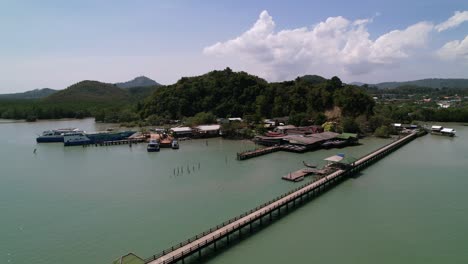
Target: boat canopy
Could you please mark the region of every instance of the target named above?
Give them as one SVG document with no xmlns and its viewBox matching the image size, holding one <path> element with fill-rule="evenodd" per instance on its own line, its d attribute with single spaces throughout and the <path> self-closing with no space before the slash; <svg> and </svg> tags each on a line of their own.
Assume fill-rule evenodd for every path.
<svg viewBox="0 0 468 264">
<path fill-rule="evenodd" d="M 345 158 L 339 155 L 335 155 L 330 157 L 329 157 L 323 160 L 333 162 L 339 162 L 343 159 Z"/>
<path fill-rule="evenodd" d="M 441 130 L 442 128 L 442 126 L 432 126 L 431 129 L 434 130 Z"/>
<path fill-rule="evenodd" d="M 342 164 L 348 165 L 352 164 L 358 160 L 357 158 L 353 157 L 345 157 L 347 158 L 344 158 L 340 161 L 338 162 Z"/>
<path fill-rule="evenodd" d="M 444 128 L 440 131 L 443 133 L 455 133 L 455 130 L 451 128 Z"/>
</svg>

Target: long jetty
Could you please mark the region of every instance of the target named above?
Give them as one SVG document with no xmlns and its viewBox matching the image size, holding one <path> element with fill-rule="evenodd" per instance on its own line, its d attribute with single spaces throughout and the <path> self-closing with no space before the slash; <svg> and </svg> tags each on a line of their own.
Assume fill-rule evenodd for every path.
<svg viewBox="0 0 468 264">
<path fill-rule="evenodd" d="M 237 153 L 237 160 L 244 160 L 260 156 L 279 151 L 284 151 L 288 152 L 301 153 L 305 152 L 308 149 L 304 146 L 301 146 L 289 144 L 286 144 L 282 145 L 277 145 L 264 148 L 254 149 L 256 150 L 251 150 L 239 153 Z"/>
<path fill-rule="evenodd" d="M 384 157 L 419 136 L 418 132 L 413 132 L 360 158 L 350 168 L 338 170 L 313 182 L 307 183 L 297 188 L 253 209 L 212 228 L 189 239 L 150 257 L 142 262 L 152 264 L 170 263 L 183 262 L 198 259 L 205 253 L 214 251 L 221 247 L 228 245 L 232 240 L 241 238 L 247 231 L 251 233 L 257 228 L 269 223 L 285 214 L 294 208 L 308 201 L 352 175 Z"/>
</svg>

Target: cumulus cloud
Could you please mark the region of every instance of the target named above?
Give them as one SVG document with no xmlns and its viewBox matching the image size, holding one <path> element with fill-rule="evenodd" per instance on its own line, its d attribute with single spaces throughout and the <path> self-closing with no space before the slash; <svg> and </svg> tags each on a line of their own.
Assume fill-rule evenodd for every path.
<svg viewBox="0 0 468 264">
<path fill-rule="evenodd" d="M 462 11 L 464 12 L 456 11 L 454 14 L 454 15 L 444 22 L 439 24 L 435 26 L 435 29 L 439 32 L 445 31 L 445 30 L 456 27 L 463 23 L 463 22 L 468 21 L 468 11 Z"/>
<path fill-rule="evenodd" d="M 448 60 L 459 60 L 468 62 L 468 35 L 462 40 L 457 40 L 451 41 L 447 43 L 441 48 L 437 51 L 438 56 L 443 59 Z"/>
<path fill-rule="evenodd" d="M 391 31 L 372 40 L 366 26 L 373 21 L 370 19 L 362 19 L 351 21 L 341 16 L 329 18 L 309 28 L 305 27 L 285 30 L 275 31 L 275 23 L 267 11 L 263 11 L 253 26 L 248 30 L 236 38 L 223 42 L 219 42 L 204 49 L 204 54 L 216 56 L 239 58 L 262 69 L 261 71 L 270 79 L 280 79 L 293 77 L 299 74 L 310 72 L 319 72 L 322 67 L 333 67 L 335 72 L 345 72 L 354 75 L 367 73 L 378 67 L 393 65 L 401 60 L 410 56 L 412 51 L 426 45 L 429 33 L 433 30 L 434 26 L 427 22 L 422 22 L 412 25 L 405 29 Z"/>
</svg>

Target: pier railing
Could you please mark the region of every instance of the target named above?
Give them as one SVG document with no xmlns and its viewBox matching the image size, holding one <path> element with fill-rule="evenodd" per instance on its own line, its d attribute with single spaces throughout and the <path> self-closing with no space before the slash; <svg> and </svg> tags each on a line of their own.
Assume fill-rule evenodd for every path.
<svg viewBox="0 0 468 264">
<path fill-rule="evenodd" d="M 164 250 L 156 254 L 145 260 L 146 263 L 159 259 L 166 255 L 187 245 L 209 234 L 217 232 L 217 233 L 186 249 L 181 252 L 161 261 L 161 263 L 171 263 L 175 260 L 182 258 L 186 255 L 211 243 L 226 235 L 231 233 L 276 209 L 294 200 L 312 190 L 324 186 L 331 181 L 340 176 L 347 175 L 352 172 L 363 164 L 374 158 L 380 157 L 389 151 L 394 150 L 403 145 L 417 136 L 415 132 L 379 148 L 362 157 L 355 163 L 356 165 L 346 170 L 341 170 L 328 176 L 334 175 L 331 177 L 325 176 L 315 181 L 308 182 L 254 208 L 228 220 L 216 226 L 194 236 L 182 242 Z M 259 212 L 229 228 L 225 228 L 225 227 L 255 212 Z M 296 194 L 270 208 L 264 210 L 260 210 L 269 206 L 288 196 L 292 195 L 295 192 Z M 301 192 L 298 192 L 302 189 L 305 189 Z M 305 188 L 309 186 L 311 188 Z"/>
<path fill-rule="evenodd" d="M 168 253 L 178 249 L 191 243 L 196 240 L 224 227 L 250 214 L 276 202 L 281 199 L 315 182 L 309 182 L 302 185 L 289 191 L 289 192 L 283 194 L 273 199 L 254 208 L 228 220 L 216 226 L 198 234 L 182 242 L 164 250 L 156 254 L 145 260 L 147 262 L 157 259 Z"/>
</svg>

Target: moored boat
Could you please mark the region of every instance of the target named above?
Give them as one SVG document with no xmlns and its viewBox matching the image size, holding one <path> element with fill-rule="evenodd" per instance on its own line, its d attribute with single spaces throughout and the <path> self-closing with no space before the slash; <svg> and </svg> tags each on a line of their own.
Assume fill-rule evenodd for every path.
<svg viewBox="0 0 468 264">
<path fill-rule="evenodd" d="M 178 141 L 174 139 L 174 141 L 173 139 L 171 145 L 172 149 L 179 149 L 179 145 Z"/>
<path fill-rule="evenodd" d="M 50 130 L 44 131 L 41 135 L 36 138 L 36 142 L 39 143 L 49 143 L 60 142 L 64 142 L 64 134 L 67 133 L 80 131 L 79 129 L 75 128 L 61 128 L 63 129 Z"/>
<path fill-rule="evenodd" d="M 440 135 L 452 137 L 455 136 L 456 132 L 454 129 L 450 128 L 445 128 L 441 126 L 432 126 L 431 129 L 431 134 L 436 135 Z"/>
<path fill-rule="evenodd" d="M 150 141 L 147 146 L 147 151 L 150 152 L 156 152 L 160 151 L 160 146 L 158 141 L 156 140 L 150 140 Z"/>
<path fill-rule="evenodd" d="M 80 145 L 95 144 L 99 144 L 104 142 L 111 141 L 123 140 L 128 138 L 136 132 L 134 131 L 125 131 L 119 132 L 109 131 L 95 132 L 89 133 L 78 131 L 76 132 L 64 133 L 64 146 L 73 146 Z"/>
</svg>

